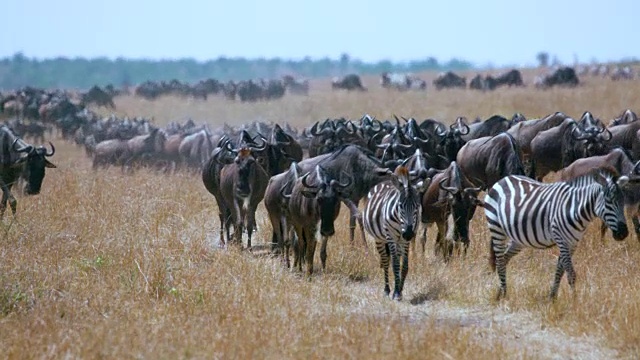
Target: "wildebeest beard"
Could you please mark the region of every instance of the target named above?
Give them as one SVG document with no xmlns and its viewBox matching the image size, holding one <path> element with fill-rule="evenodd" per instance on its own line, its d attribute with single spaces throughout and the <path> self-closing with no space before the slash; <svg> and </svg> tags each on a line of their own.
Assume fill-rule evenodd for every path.
<svg viewBox="0 0 640 360">
<path fill-rule="evenodd" d="M 239 166 L 238 173 L 238 182 L 236 188 L 236 195 L 240 197 L 246 197 L 250 195 L 251 191 L 250 180 L 255 173 L 254 169 L 255 165 L 255 161 L 247 161 L 247 162 Z"/>
</svg>

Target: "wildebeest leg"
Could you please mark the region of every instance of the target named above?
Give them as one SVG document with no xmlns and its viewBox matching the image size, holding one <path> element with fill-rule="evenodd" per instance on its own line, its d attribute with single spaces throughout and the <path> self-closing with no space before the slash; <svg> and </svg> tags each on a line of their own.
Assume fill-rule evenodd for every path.
<svg viewBox="0 0 640 360">
<path fill-rule="evenodd" d="M 247 224 L 248 240 L 247 247 L 250 251 L 252 246 L 251 243 L 251 239 L 252 235 L 255 225 L 255 214 L 256 210 L 255 208 L 251 208 L 249 209 L 248 209 L 245 215 L 247 218 Z"/>
<path fill-rule="evenodd" d="M 632 220 L 634 227 L 634 228 L 636 235 L 637 240 L 640 241 L 640 218 L 639 220 L 640 214 L 640 204 L 638 204 L 635 209 L 632 215 Z"/>
<path fill-rule="evenodd" d="M 358 209 L 359 200 L 355 203 L 349 199 L 344 199 L 343 202 L 349 209 L 351 214 L 350 223 L 350 241 L 352 245 L 354 242 L 354 237 L 355 233 L 356 221 L 357 220 L 361 231 L 361 235 L 366 255 L 370 254 L 369 253 L 364 230 L 364 226 L 363 222 L 362 217 Z"/>
<path fill-rule="evenodd" d="M 603 221 L 601 221 L 600 232 L 600 238 L 602 243 L 606 242 L 605 241 L 605 237 L 607 229 L 606 223 Z M 634 219 L 635 221 L 635 218 Z"/>
<path fill-rule="evenodd" d="M 313 266 L 316 244 L 317 240 L 316 242 L 315 236 L 309 236 L 306 238 L 305 245 L 306 249 L 305 258 L 307 269 L 307 273 L 310 277 L 313 273 Z"/>
<path fill-rule="evenodd" d="M 0 180 L 0 187 L 3 193 L 2 200 L 0 204 L 0 218 L 3 218 L 6 208 L 7 202 L 9 202 L 13 215 L 15 215 L 17 206 L 17 201 L 11 192 L 11 186 L 7 185 L 4 181 Z"/>
<path fill-rule="evenodd" d="M 441 253 L 445 262 L 449 261 L 453 251 L 453 243 L 448 241 L 445 235 L 447 231 L 448 227 L 446 222 L 437 222 L 437 235 L 435 243 L 435 254 L 436 256 Z"/>
<path fill-rule="evenodd" d="M 322 236 L 320 253 L 320 257 L 323 271 L 326 269 L 327 249 L 328 236 Z"/>
</svg>

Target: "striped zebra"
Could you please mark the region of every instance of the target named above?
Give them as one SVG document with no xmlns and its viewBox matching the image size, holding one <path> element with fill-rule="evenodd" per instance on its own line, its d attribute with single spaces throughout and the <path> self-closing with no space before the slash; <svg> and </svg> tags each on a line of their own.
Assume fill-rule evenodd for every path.
<svg viewBox="0 0 640 360">
<path fill-rule="evenodd" d="M 365 230 L 375 238 L 376 247 L 380 256 L 380 265 L 383 271 L 385 284 L 384 290 L 385 296 L 389 296 L 390 292 L 388 270 L 390 256 L 392 262 L 395 287 L 392 299 L 401 300 L 403 286 L 408 270 L 408 248 L 410 241 L 414 240 L 420 223 L 421 215 L 421 200 L 420 193 L 424 191 L 431 181 L 427 178 L 424 182 L 413 178 L 417 175 L 411 171 L 404 164 L 397 167 L 390 180 L 385 181 L 374 186 L 368 194 L 368 199 L 364 211 L 363 219 Z M 402 257 L 402 274 L 400 267 L 400 257 Z"/>
<path fill-rule="evenodd" d="M 566 270 L 569 284 L 575 290 L 575 274 L 571 257 L 578 242 L 582 237 L 590 221 L 597 217 L 603 220 L 612 231 L 615 239 L 620 241 L 627 237 L 628 230 L 623 211 L 624 207 L 621 187 L 625 186 L 630 179 L 626 176 L 617 177 L 617 174 L 602 170 L 597 170 L 566 182 L 541 183 L 522 176 L 507 176 L 492 186 L 485 196 L 485 212 L 491 236 L 490 252 L 492 269 L 497 271 L 500 282 L 498 299 L 506 295 L 506 266 L 510 259 L 526 247 L 541 249 L 558 246 L 560 252 L 550 297 L 555 300 L 561 279 Z"/>
</svg>

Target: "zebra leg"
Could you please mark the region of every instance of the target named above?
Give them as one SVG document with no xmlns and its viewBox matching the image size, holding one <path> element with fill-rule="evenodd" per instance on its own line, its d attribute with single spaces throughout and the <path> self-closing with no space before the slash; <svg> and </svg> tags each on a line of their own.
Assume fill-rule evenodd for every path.
<svg viewBox="0 0 640 360">
<path fill-rule="evenodd" d="M 505 266 L 508 265 L 509 261 L 523 249 L 523 245 L 512 242 L 508 247 L 505 253 L 504 258 Z"/>
<path fill-rule="evenodd" d="M 320 257 L 323 271 L 326 269 L 327 249 L 328 236 L 322 236 L 320 253 Z"/>
<path fill-rule="evenodd" d="M 391 257 L 392 267 L 394 275 L 394 291 L 392 299 L 399 301 L 403 300 L 402 299 L 401 280 L 401 276 L 400 261 L 397 246 L 392 240 L 387 240 L 389 244 L 389 248 Z"/>
<path fill-rule="evenodd" d="M 404 249 L 402 256 L 402 268 L 400 286 L 400 292 L 402 292 L 404 287 L 404 285 L 408 271 L 409 262 L 408 255 L 408 242 L 403 245 Z"/>
<path fill-rule="evenodd" d="M 491 234 L 490 249 L 492 266 L 494 266 L 498 274 L 500 286 L 496 299 L 499 300 L 502 298 L 506 297 L 507 286 L 506 275 L 506 267 L 507 263 L 506 246 L 507 238 L 501 228 L 495 227 L 490 220 L 489 225 Z"/>
<path fill-rule="evenodd" d="M 384 279 L 384 293 L 385 297 L 389 297 L 390 291 L 388 270 L 389 266 L 389 261 L 390 251 L 389 244 L 385 242 L 376 241 L 376 243 L 380 258 L 380 267 L 383 271 Z"/>
<path fill-rule="evenodd" d="M 554 281 L 549 297 L 550 299 L 555 300 L 557 297 L 559 285 L 562 278 L 564 274 L 565 270 L 563 266 L 563 259 L 562 252 L 560 256 L 558 259 L 557 268 L 555 274 Z"/>
</svg>

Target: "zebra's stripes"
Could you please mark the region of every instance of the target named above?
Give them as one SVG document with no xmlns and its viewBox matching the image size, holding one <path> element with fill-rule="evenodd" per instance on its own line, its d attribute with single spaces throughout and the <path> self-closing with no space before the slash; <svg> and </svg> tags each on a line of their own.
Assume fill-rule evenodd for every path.
<svg viewBox="0 0 640 360">
<path fill-rule="evenodd" d="M 550 297 L 556 298 L 560 281 L 566 270 L 570 287 L 574 289 L 576 275 L 573 266 L 571 257 L 578 242 L 582 237 L 590 221 L 597 217 L 602 219 L 612 231 L 616 240 L 623 240 L 628 235 L 628 231 L 623 210 L 623 199 L 621 189 L 630 179 L 625 176 L 617 177 L 612 173 L 601 171 L 579 177 L 569 182 L 541 183 L 522 176 L 507 176 L 494 185 L 485 196 L 485 212 L 491 236 L 490 252 L 492 268 L 497 271 L 500 282 L 499 298 L 506 295 L 506 266 L 510 259 L 526 247 L 541 249 L 558 246 L 560 254 Z"/>
<path fill-rule="evenodd" d="M 365 230 L 374 237 L 377 249 L 380 256 L 380 265 L 383 271 L 385 284 L 384 291 L 387 297 L 390 292 L 388 270 L 390 257 L 392 262 L 394 277 L 394 288 L 393 299 L 401 300 L 404 281 L 408 272 L 408 245 L 415 238 L 421 218 L 421 204 L 420 193 L 429 184 L 429 179 L 413 184 L 409 170 L 404 166 L 399 166 L 389 180 L 378 184 L 371 189 L 368 195 L 368 200 L 364 210 L 363 221 Z M 400 262 L 400 256 L 402 260 L 402 266 Z"/>
</svg>

